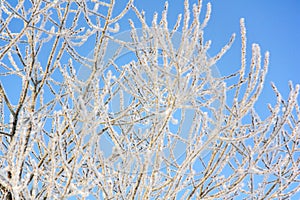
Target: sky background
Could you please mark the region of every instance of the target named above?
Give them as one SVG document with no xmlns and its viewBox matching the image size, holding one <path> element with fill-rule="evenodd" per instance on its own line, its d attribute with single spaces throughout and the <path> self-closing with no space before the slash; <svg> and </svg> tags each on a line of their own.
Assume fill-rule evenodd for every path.
<svg viewBox="0 0 300 200">
<path fill-rule="evenodd" d="M 221 1 L 217 0 L 203 0 L 202 16 L 205 14 L 206 4 L 211 1 L 212 11 L 210 21 L 204 31 L 205 40 L 213 40 L 209 54 L 213 56 L 228 42 L 232 33 L 236 33 L 236 39 L 232 47 L 217 64 L 221 75 L 227 75 L 240 69 L 240 51 L 241 47 L 239 18 L 245 18 L 245 22 L 247 31 L 247 60 L 249 65 L 251 57 L 251 47 L 252 43 L 259 43 L 263 55 L 265 51 L 270 51 L 270 64 L 263 91 L 256 105 L 263 113 L 268 112 L 267 107 L 267 103 L 275 104 L 275 95 L 271 88 L 270 82 L 274 82 L 286 100 L 288 97 L 289 87 L 288 83 L 290 79 L 294 84 L 300 84 L 300 5 L 300 1 L 296 0 L 288 0 L 284 1 L 274 0 L 225 0 Z M 145 10 L 148 21 L 150 24 L 154 11 L 159 12 L 159 17 L 164 5 L 164 0 L 153 0 L 149 1 L 143 0 L 135 0 L 135 4 L 139 10 Z M 168 20 L 172 26 L 175 22 L 178 14 L 183 12 L 183 6 L 184 0 L 169 0 L 169 11 Z M 198 1 L 194 0 L 190 0 L 190 6 Z M 126 24 L 122 28 L 127 29 Z"/>
<path fill-rule="evenodd" d="M 240 33 L 240 18 L 245 18 L 245 22 L 247 30 L 247 60 L 249 65 L 251 57 L 251 43 L 257 43 L 261 46 L 262 53 L 269 50 L 270 54 L 270 63 L 264 89 L 256 105 L 259 113 L 264 117 L 267 112 L 267 103 L 275 104 L 276 97 L 270 86 L 270 82 L 274 82 L 285 99 L 287 99 L 289 90 L 288 81 L 291 80 L 294 84 L 300 84 L 300 14 L 300 0 L 287 0 L 283 1 L 275 0 L 203 0 L 202 17 L 205 13 L 206 5 L 210 1 L 212 5 L 212 12 L 210 21 L 207 27 L 204 31 L 205 40 L 213 40 L 209 54 L 213 56 L 228 42 L 232 33 L 236 33 L 236 39 L 232 47 L 217 64 L 221 75 L 228 75 L 237 71 L 240 67 L 240 50 L 241 46 Z M 145 11 L 148 24 L 151 24 L 152 17 L 154 12 L 159 12 L 159 18 L 164 7 L 164 0 L 135 0 L 135 4 L 138 9 Z M 169 12 L 168 19 L 171 28 L 175 22 L 179 13 L 183 13 L 183 6 L 184 0 L 169 0 Z M 121 24 L 121 31 L 129 30 L 128 21 L 125 19 Z M 124 8 L 125 0 L 116 0 L 116 7 Z M 129 11 L 127 18 L 134 17 L 133 13 Z M 194 0 L 190 0 L 190 6 L 198 1 Z M 0 79 L 6 83 L 7 79 Z M 10 87 L 16 87 L 12 83 Z M 10 91 L 15 93 L 15 90 Z M 300 103 L 300 96 L 298 98 Z"/>
<path fill-rule="evenodd" d="M 212 5 L 212 11 L 210 21 L 204 32 L 205 40 L 213 40 L 209 54 L 213 56 L 228 42 L 232 33 L 236 33 L 236 39 L 232 47 L 217 64 L 219 70 L 222 75 L 228 75 L 236 71 L 240 68 L 240 53 L 241 45 L 239 20 L 244 17 L 247 31 L 247 54 L 248 70 L 251 57 L 251 49 L 252 43 L 259 43 L 263 55 L 268 50 L 270 53 L 270 61 L 268 73 L 266 77 L 264 89 L 260 97 L 255 106 L 262 118 L 266 118 L 269 113 L 267 106 L 268 102 L 273 106 L 276 102 L 276 97 L 269 83 L 274 82 L 284 99 L 288 99 L 289 87 L 288 83 L 291 79 L 294 85 L 300 84 L 300 0 L 288 0 L 284 1 L 274 0 L 211 0 L 211 1 L 204 0 L 202 12 L 205 13 L 206 5 L 209 1 Z M 135 3 L 139 10 L 144 9 L 150 23 L 154 11 L 161 13 L 164 3 L 162 0 L 154 0 L 148 1 L 140 0 L 136 0 Z M 183 13 L 183 4 L 184 0 L 169 0 L 169 21 L 174 24 L 178 13 Z M 293 198 L 300 198 L 299 192 Z M 190 4 L 197 2 L 189 0 Z M 297 101 L 300 102 L 300 96 Z"/>
<path fill-rule="evenodd" d="M 248 65 L 251 58 L 251 47 L 252 43 L 257 43 L 260 45 L 263 55 L 265 51 L 270 51 L 270 63 L 264 89 L 256 105 L 264 113 L 268 113 L 267 107 L 267 103 L 275 104 L 275 95 L 270 86 L 270 82 L 274 82 L 286 100 L 288 97 L 289 88 L 288 81 L 291 80 L 294 84 L 300 84 L 300 0 L 286 0 L 284 1 L 274 0 L 203 0 L 202 17 L 202 21 L 205 13 L 207 3 L 211 1 L 212 7 L 212 11 L 210 21 L 204 31 L 205 40 L 212 40 L 212 44 L 208 54 L 213 57 L 229 40 L 232 33 L 236 33 L 236 39 L 232 47 L 217 64 L 219 70 L 222 75 L 228 75 L 237 71 L 240 67 L 240 51 L 241 47 L 239 18 L 245 18 L 245 22 L 247 31 L 247 55 Z M 149 26 L 151 23 L 154 12 L 158 13 L 160 19 L 165 0 L 134 0 L 137 9 L 146 11 L 146 18 Z M 184 0 L 169 0 L 169 5 L 168 20 L 171 28 L 175 23 L 179 13 L 183 13 L 183 8 Z M 120 32 L 131 30 L 127 19 L 132 17 L 138 27 L 140 27 L 134 14 L 131 10 L 120 23 L 121 27 Z M 116 5 L 115 14 L 118 14 L 125 6 L 128 1 L 117 0 Z M 7 83 L 11 80 L 11 77 L 7 78 L 1 76 L 1 80 Z M 15 26 L 10 28 L 16 32 L 22 27 Z M 197 0 L 189 0 L 191 8 L 193 3 L 197 3 Z M 12 0 L 12 5 L 16 4 L 16 0 Z M 91 48 L 84 52 L 91 52 Z"/>
</svg>

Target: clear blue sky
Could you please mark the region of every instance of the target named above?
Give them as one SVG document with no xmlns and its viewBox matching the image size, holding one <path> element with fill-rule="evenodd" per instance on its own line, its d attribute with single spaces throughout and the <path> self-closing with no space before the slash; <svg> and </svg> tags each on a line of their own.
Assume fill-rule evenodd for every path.
<svg viewBox="0 0 300 200">
<path fill-rule="evenodd" d="M 205 31 L 205 40 L 212 40 L 212 45 L 209 54 L 212 56 L 216 54 L 229 39 L 232 33 L 237 33 L 236 40 L 229 51 L 217 65 L 222 75 L 227 75 L 237 70 L 240 65 L 240 33 L 239 22 L 240 18 L 245 18 L 247 31 L 248 47 L 248 61 L 250 60 L 251 50 L 251 43 L 259 43 L 263 52 L 270 51 L 270 65 L 265 84 L 264 90 L 256 106 L 261 106 L 264 111 L 267 111 L 266 105 L 269 101 L 274 104 L 275 96 L 271 89 L 270 82 L 273 81 L 277 86 L 279 90 L 286 100 L 288 93 L 288 81 L 292 80 L 294 84 L 300 84 L 300 0 L 284 0 L 286 1 L 273 0 L 203 0 L 203 5 L 202 14 L 204 14 L 208 2 L 212 3 L 212 13 L 210 21 Z M 135 0 L 135 4 L 139 10 L 145 10 L 147 20 L 150 24 L 154 11 L 159 12 L 159 17 L 164 5 L 165 0 Z M 175 22 L 178 14 L 183 12 L 183 6 L 184 0 L 169 0 L 169 11 L 168 20 L 172 26 Z M 130 29 L 127 19 L 134 16 L 131 11 L 121 23 L 121 30 L 124 31 Z M 127 1 L 116 0 L 116 14 L 120 8 L 124 8 Z M 189 0 L 190 6 L 198 0 Z M 4 79 L 1 81 L 10 81 Z"/>
<path fill-rule="evenodd" d="M 270 102 L 274 104 L 275 96 L 271 89 L 270 82 L 274 82 L 285 99 L 288 97 L 288 81 L 291 80 L 295 84 L 300 84 L 300 1 L 296 0 L 288 0 L 284 1 L 274 0 L 228 0 L 224 1 L 216 0 L 203 0 L 203 15 L 209 1 L 212 5 L 212 12 L 210 21 L 204 33 L 206 40 L 212 40 L 212 45 L 209 53 L 212 57 L 228 41 L 232 33 L 238 33 L 235 42 L 229 51 L 217 65 L 222 75 L 227 75 L 237 70 L 240 65 L 240 49 L 241 45 L 239 31 L 240 33 L 239 22 L 240 18 L 245 18 L 247 31 L 248 51 L 248 61 L 250 61 L 251 49 L 251 43 L 257 43 L 260 45 L 262 52 L 270 51 L 270 62 L 269 69 L 266 80 L 264 90 L 256 106 L 262 107 L 262 110 L 267 111 L 266 104 Z M 149 1 L 143 0 L 135 0 L 135 5 L 141 10 L 145 10 L 148 21 L 151 21 L 153 12 L 156 11 L 160 14 L 164 4 L 164 0 L 153 0 Z M 173 25 L 176 18 L 177 14 L 183 12 L 183 4 L 184 0 L 169 0 L 169 20 Z M 196 0 L 190 0 L 190 5 L 197 2 Z"/>
</svg>

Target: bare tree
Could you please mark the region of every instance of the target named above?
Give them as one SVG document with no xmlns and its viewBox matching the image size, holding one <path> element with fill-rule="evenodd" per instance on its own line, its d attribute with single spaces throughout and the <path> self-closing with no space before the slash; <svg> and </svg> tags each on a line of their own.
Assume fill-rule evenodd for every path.
<svg viewBox="0 0 300 200">
<path fill-rule="evenodd" d="M 246 32 L 243 18 L 240 23 L 242 43 L 240 70 L 226 77 L 215 74 L 215 64 L 231 46 L 235 36 L 213 57 L 206 55 L 211 43 L 203 39 L 203 31 L 210 17 L 211 5 L 207 4 L 206 16 L 200 24 L 201 0 L 191 8 L 188 0 L 184 4 L 184 16 L 179 15 L 175 26 L 171 29 L 167 21 L 167 2 L 160 18 L 154 13 L 151 26 L 147 24 L 143 12 L 138 10 L 131 0 L 120 10 L 114 10 L 115 1 L 55 1 L 38 0 L 34 1 L 20 1 L 15 5 L 6 1 L 0 1 L 1 10 L 0 43 L 0 109 L 1 113 L 0 174 L 0 194 L 3 199 L 63 199 L 74 197 L 81 199 L 208 199 L 287 199 L 299 194 L 300 134 L 300 112 L 297 100 L 299 85 L 290 85 L 290 95 L 286 101 L 282 98 L 276 86 L 272 84 L 277 104 L 268 106 L 270 115 L 263 120 L 253 107 L 262 90 L 268 66 L 269 52 L 262 58 L 259 46 L 253 43 L 251 62 L 246 62 Z M 119 35 L 119 21 L 125 17 L 128 11 L 134 12 L 141 26 L 136 26 L 136 21 L 130 20 L 131 31 Z M 94 47 L 91 54 L 86 53 L 90 46 Z"/>
</svg>

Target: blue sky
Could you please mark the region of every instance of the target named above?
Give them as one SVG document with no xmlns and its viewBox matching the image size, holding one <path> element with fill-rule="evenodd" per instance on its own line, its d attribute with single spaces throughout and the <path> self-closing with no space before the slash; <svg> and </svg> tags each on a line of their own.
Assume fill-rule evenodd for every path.
<svg viewBox="0 0 300 200">
<path fill-rule="evenodd" d="M 211 1 L 212 7 L 212 12 L 210 20 L 204 32 L 205 40 L 212 40 L 212 45 L 209 54 L 213 56 L 228 42 L 232 33 L 236 33 L 236 39 L 232 47 L 217 64 L 221 75 L 228 75 L 237 71 L 240 67 L 240 51 L 241 47 L 240 32 L 240 18 L 244 18 L 247 31 L 247 62 L 250 63 L 252 43 L 259 43 L 263 55 L 268 50 L 270 53 L 270 61 L 268 73 L 266 77 L 264 89 L 258 101 L 255 106 L 262 118 L 270 114 L 267 107 L 267 103 L 275 104 L 276 98 L 275 94 L 271 88 L 270 82 L 274 82 L 284 99 L 288 99 L 289 87 L 289 79 L 295 84 L 300 84 L 300 1 L 294 0 L 278 1 L 280 0 L 213 0 L 203 0 L 203 5 L 202 16 L 204 15 L 207 3 Z M 138 9 L 146 11 L 146 18 L 149 25 L 151 22 L 153 13 L 157 11 L 160 17 L 164 5 L 164 0 L 153 0 L 149 1 L 143 0 L 135 0 L 135 4 Z M 183 12 L 183 6 L 184 0 L 169 0 L 169 13 L 168 17 L 171 27 L 175 22 L 178 14 Z M 125 23 L 120 27 L 124 29 L 129 28 Z M 190 0 L 190 5 L 197 2 L 196 0 Z M 300 102 L 300 97 L 297 98 Z"/>
<path fill-rule="evenodd" d="M 229 39 L 232 33 L 236 33 L 237 37 L 232 47 L 220 61 L 217 65 L 222 75 L 227 75 L 239 69 L 240 63 L 240 31 L 239 22 L 240 18 L 245 18 L 245 22 L 247 31 L 247 57 L 249 63 L 251 56 L 251 43 L 259 43 L 262 53 L 266 51 L 270 51 L 270 63 L 264 89 L 256 105 L 265 112 L 267 111 L 267 103 L 275 104 L 275 96 L 270 85 L 270 81 L 274 82 L 285 99 L 287 99 L 289 90 L 288 81 L 291 80 L 294 84 L 300 84 L 300 24 L 300 1 L 294 0 L 281 1 L 277 0 L 228 0 L 224 1 L 212 0 L 204 0 L 202 12 L 204 14 L 208 1 L 212 3 L 212 12 L 210 20 L 204 32 L 206 40 L 212 40 L 212 45 L 209 54 L 212 56 L 221 49 Z M 165 2 L 161 0 L 153 0 L 149 1 L 141 0 L 136 0 L 135 4 L 139 10 L 145 10 L 148 22 L 151 21 L 153 12 L 157 11 L 160 14 Z M 183 4 L 184 0 L 169 0 L 169 20 L 172 26 L 175 22 L 177 14 L 183 12 Z M 196 0 L 190 0 L 190 5 L 197 2 Z"/>
<path fill-rule="evenodd" d="M 287 98 L 288 92 L 288 81 L 291 80 L 295 84 L 300 84 L 300 77 L 299 79 L 300 66 L 300 1 L 292 0 L 285 1 L 255 0 L 248 1 L 230 0 L 225 1 L 212 1 L 213 11 L 210 23 L 207 29 L 206 35 L 213 40 L 213 47 L 220 48 L 219 45 L 230 36 L 232 31 L 239 33 L 239 18 L 244 17 L 246 22 L 248 45 L 248 59 L 251 52 L 250 47 L 251 43 L 256 43 L 260 44 L 261 50 L 270 52 L 270 61 L 269 70 L 265 84 L 265 88 L 258 103 L 264 105 L 268 102 L 273 102 L 274 98 L 274 94 L 271 90 L 270 81 L 274 82 L 284 97 Z M 220 72 L 227 73 L 232 68 L 239 66 L 239 58 L 240 41 L 237 40 L 230 51 L 224 57 L 223 62 L 218 64 Z"/>
<path fill-rule="evenodd" d="M 267 102 L 275 104 L 275 96 L 270 85 L 270 81 L 274 82 L 285 99 L 288 97 L 288 80 L 293 81 L 294 85 L 300 82 L 299 74 L 300 70 L 300 1 L 296 0 L 289 0 L 283 1 L 275 0 L 228 0 L 224 1 L 214 0 L 203 0 L 202 16 L 204 15 L 207 3 L 211 1 L 212 7 L 212 12 L 210 21 L 204 32 L 206 40 L 212 40 L 212 45 L 209 54 L 213 56 L 227 43 L 232 33 L 237 33 L 236 39 L 232 47 L 217 64 L 218 68 L 222 75 L 227 75 L 238 70 L 240 65 L 240 31 L 239 22 L 240 18 L 245 18 L 247 31 L 248 51 L 248 61 L 250 60 L 252 43 L 257 43 L 261 46 L 262 53 L 266 51 L 270 51 L 270 61 L 269 70 L 266 79 L 264 90 L 257 104 L 262 110 L 267 111 Z M 146 11 L 146 19 L 150 25 L 152 18 L 154 12 L 159 12 L 159 17 L 164 7 L 164 0 L 135 0 L 135 4 L 138 9 Z M 183 12 L 183 6 L 184 0 L 169 0 L 169 10 L 168 19 L 171 26 L 175 23 L 178 14 Z M 132 17 L 136 19 L 131 11 L 126 15 L 126 19 L 121 21 L 121 32 L 130 29 L 127 19 Z M 122 1 L 118 0 L 116 4 L 116 14 L 120 9 L 124 7 L 127 1 Z M 190 6 L 198 0 L 189 0 Z"/>
</svg>

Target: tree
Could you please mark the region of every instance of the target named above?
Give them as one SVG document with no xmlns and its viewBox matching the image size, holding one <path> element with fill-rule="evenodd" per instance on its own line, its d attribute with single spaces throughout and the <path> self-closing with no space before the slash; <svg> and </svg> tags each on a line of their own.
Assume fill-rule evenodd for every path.
<svg viewBox="0 0 300 200">
<path fill-rule="evenodd" d="M 215 75 L 215 64 L 230 47 L 234 40 L 235 34 L 219 53 L 212 58 L 206 55 L 211 41 L 204 42 L 203 31 L 210 17 L 211 7 L 208 3 L 205 19 L 200 23 L 201 0 L 190 11 L 189 0 L 185 1 L 183 19 L 180 15 L 175 26 L 170 29 L 167 19 L 167 2 L 159 20 L 158 14 L 154 14 L 151 26 L 146 23 L 143 12 L 138 10 L 130 0 L 119 13 L 114 11 L 115 1 L 44 1 L 33 1 L 19 1 L 16 6 L 5 1 L 1 1 L 0 98 L 1 111 L 0 178 L 0 194 L 5 199 L 63 199 L 72 197 L 98 199 L 230 199 L 235 198 L 258 199 L 284 199 L 294 197 L 299 190 L 299 138 L 300 112 L 297 100 L 299 85 L 290 85 L 290 95 L 286 101 L 282 98 L 276 86 L 272 85 L 278 103 L 268 106 L 270 112 L 268 117 L 261 119 L 254 106 L 262 90 L 268 66 L 269 53 L 264 53 L 263 64 L 259 45 L 253 44 L 251 61 L 248 68 L 246 60 L 246 31 L 243 18 L 240 23 L 242 43 L 241 56 L 241 67 L 238 72 L 226 77 Z M 141 25 L 139 30 L 133 20 L 129 21 L 131 28 L 130 32 L 119 34 L 119 22 L 129 11 L 134 12 Z M 86 54 L 86 50 L 93 45 L 92 54 Z M 16 83 L 13 90 L 10 84 Z"/>
</svg>

